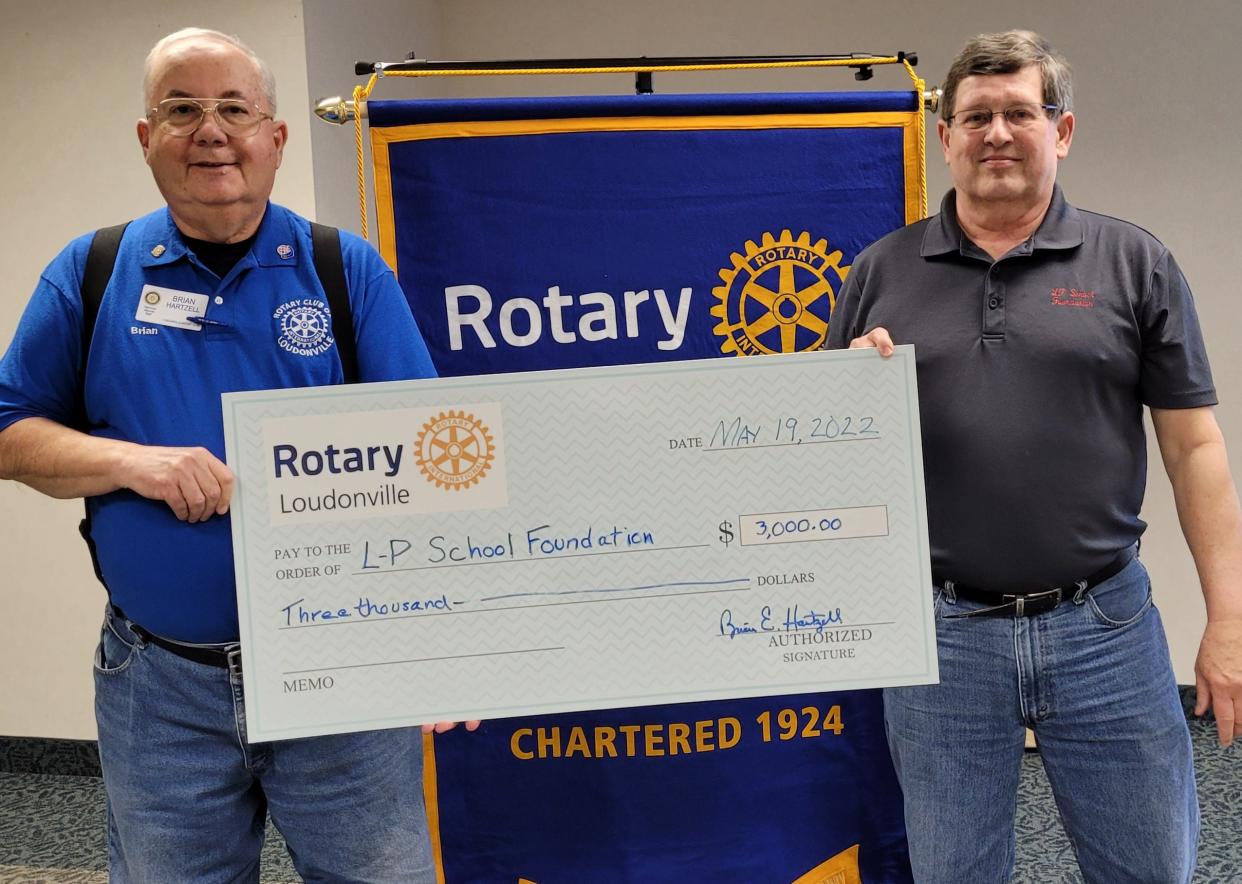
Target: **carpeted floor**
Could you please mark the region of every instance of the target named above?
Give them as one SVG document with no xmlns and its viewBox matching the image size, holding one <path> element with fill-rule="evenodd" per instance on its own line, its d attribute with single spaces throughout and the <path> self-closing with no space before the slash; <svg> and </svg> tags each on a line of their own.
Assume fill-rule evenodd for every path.
<svg viewBox="0 0 1242 884">
<path fill-rule="evenodd" d="M 1242 744 L 1222 749 L 1216 740 L 1214 720 L 1189 720 L 1194 748 L 1198 795 L 1201 807 L 1201 829 L 1198 867 L 1193 884 L 1242 884 Z M 1077 869 L 1071 846 L 1062 826 L 1042 764 L 1035 753 L 1028 753 L 1024 760 L 1017 817 L 1015 827 L 1019 838 L 1013 884 L 1080 884 L 1084 881 Z"/>
<path fill-rule="evenodd" d="M 6 772 L 0 766 L 0 882 L 48 882 L 52 884 L 93 884 L 107 881 L 103 789 L 96 776 Z M 1237 884 L 1242 881 L 1242 745 L 1223 751 L 1216 742 L 1210 721 L 1191 720 L 1203 821 L 1196 884 Z M 1014 884 L 1069 884 L 1082 881 L 1053 802 L 1051 792 L 1038 755 L 1030 752 L 1024 759 L 1017 824 L 1019 842 Z M 298 882 L 279 835 L 270 827 L 263 859 L 262 882 Z"/>
</svg>

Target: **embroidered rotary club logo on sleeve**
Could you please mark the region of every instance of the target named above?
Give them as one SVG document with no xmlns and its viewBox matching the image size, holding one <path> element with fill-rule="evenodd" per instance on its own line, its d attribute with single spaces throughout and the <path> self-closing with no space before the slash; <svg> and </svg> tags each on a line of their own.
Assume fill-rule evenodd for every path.
<svg viewBox="0 0 1242 884">
<path fill-rule="evenodd" d="M 331 311 L 323 301 L 314 299 L 297 299 L 282 304 L 273 314 L 277 329 L 277 343 L 283 350 L 296 355 L 309 357 L 320 355 L 332 347 L 334 339 L 331 333 Z"/>
<path fill-rule="evenodd" d="M 439 414 L 424 425 L 416 440 L 417 463 L 425 477 L 441 488 L 461 490 L 479 481 L 490 470 L 495 454 L 494 440 L 486 425 L 467 412 L 450 410 Z"/>
<path fill-rule="evenodd" d="M 829 251 L 827 240 L 821 238 L 812 245 L 810 233 L 804 231 L 795 239 L 787 228 L 776 239 L 768 231 L 762 235 L 760 244 L 747 240 L 745 255 L 732 253 L 730 266 L 718 271 L 723 285 L 712 288 L 718 303 L 711 308 L 711 314 L 720 320 L 713 330 L 721 339 L 721 352 L 748 355 L 759 353 L 783 353 L 820 349 L 827 337 L 829 317 L 839 290 L 850 269 L 841 265 L 841 250 Z"/>
</svg>

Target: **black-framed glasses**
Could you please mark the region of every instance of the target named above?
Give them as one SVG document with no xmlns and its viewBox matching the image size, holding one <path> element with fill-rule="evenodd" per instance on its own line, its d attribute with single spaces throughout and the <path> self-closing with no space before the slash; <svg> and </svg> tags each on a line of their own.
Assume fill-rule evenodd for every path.
<svg viewBox="0 0 1242 884">
<path fill-rule="evenodd" d="M 265 119 L 274 119 L 273 115 L 263 112 L 257 105 L 238 99 L 169 98 L 162 101 L 147 113 L 166 133 L 175 136 L 187 136 L 197 130 L 208 112 L 213 112 L 220 127 L 229 135 L 246 136 L 254 133 Z"/>
<path fill-rule="evenodd" d="M 1059 106 L 1033 103 L 1021 103 L 1006 108 L 1000 111 L 978 108 L 959 111 L 949 117 L 951 124 L 970 130 L 980 130 L 989 126 L 995 116 L 1003 116 L 1008 126 L 1012 128 L 1027 128 L 1036 124 L 1044 115 L 1059 111 Z"/>
</svg>

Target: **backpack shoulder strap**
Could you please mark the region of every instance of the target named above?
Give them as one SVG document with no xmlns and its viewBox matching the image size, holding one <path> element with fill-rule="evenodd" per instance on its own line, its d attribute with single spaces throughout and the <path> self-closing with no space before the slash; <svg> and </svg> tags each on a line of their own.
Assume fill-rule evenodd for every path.
<svg viewBox="0 0 1242 884">
<path fill-rule="evenodd" d="M 129 222 L 97 230 L 90 244 L 80 289 L 83 314 L 81 355 L 78 388 L 78 428 L 86 428 L 84 397 L 86 372 L 93 334 L 104 294 L 113 273 L 122 238 Z"/>
<path fill-rule="evenodd" d="M 103 295 L 112 276 L 121 241 L 129 222 L 97 230 L 92 240 L 88 253 L 80 289 L 83 309 L 83 370 Z"/>
<path fill-rule="evenodd" d="M 345 274 L 338 229 L 311 222 L 314 265 L 327 297 L 332 319 L 332 331 L 343 370 L 345 383 L 358 383 L 359 377 L 356 348 L 356 341 L 347 281 Z"/>
<path fill-rule="evenodd" d="M 85 432 L 89 428 L 85 406 L 85 393 L 86 371 L 93 334 L 103 297 L 113 273 L 122 238 L 129 222 L 97 230 L 89 248 L 80 289 L 83 312 L 82 341 L 75 420 L 77 428 Z M 91 532 L 89 500 L 85 500 L 86 513 L 79 525 L 79 531 L 87 545 L 96 577 L 107 590 Z"/>
</svg>

